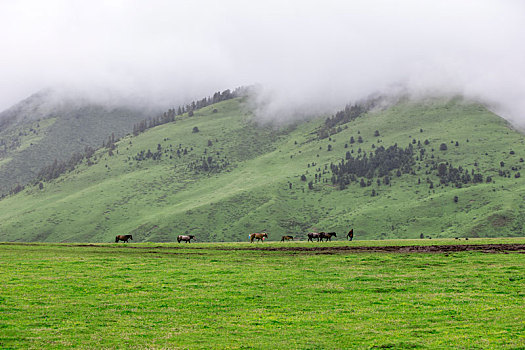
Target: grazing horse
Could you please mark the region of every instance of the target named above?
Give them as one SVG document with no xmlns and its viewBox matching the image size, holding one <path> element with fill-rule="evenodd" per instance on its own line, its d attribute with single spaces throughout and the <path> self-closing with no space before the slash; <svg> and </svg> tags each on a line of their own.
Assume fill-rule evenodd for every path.
<svg viewBox="0 0 525 350">
<path fill-rule="evenodd" d="M 250 241 L 251 244 L 254 240 L 255 239 L 257 239 L 257 241 L 261 241 L 264 242 L 264 238 L 268 238 L 268 237 L 267 233 L 253 233 L 249 235 Z"/>
<path fill-rule="evenodd" d="M 328 232 L 330 233 L 321 232 L 320 235 L 320 240 L 322 243 L 323 239 L 326 239 L 326 241 L 331 241 L 331 237 L 335 236 L 336 237 L 337 237 L 335 232 Z"/>
<path fill-rule="evenodd" d="M 281 242 L 292 240 L 292 241 L 294 240 L 293 236 L 282 236 L 281 241 Z"/>
<path fill-rule="evenodd" d="M 132 235 L 117 235 L 115 239 L 115 243 L 118 243 L 119 241 L 123 241 L 127 244 L 130 239 L 133 240 Z"/>
<path fill-rule="evenodd" d="M 177 238 L 178 243 L 182 242 L 180 241 L 185 241 L 187 243 L 191 243 L 191 239 L 197 240 L 196 239 L 194 235 L 179 235 Z"/>
<path fill-rule="evenodd" d="M 321 233 L 317 233 L 311 232 L 313 233 L 308 233 L 308 241 L 312 241 L 313 243 L 313 239 L 316 238 L 319 243 L 320 236 L 321 238 Z"/>
<path fill-rule="evenodd" d="M 348 232 L 347 236 L 347 240 L 348 238 L 351 242 L 353 240 L 354 232 L 353 234 L 353 229 L 352 229 Z"/>
</svg>

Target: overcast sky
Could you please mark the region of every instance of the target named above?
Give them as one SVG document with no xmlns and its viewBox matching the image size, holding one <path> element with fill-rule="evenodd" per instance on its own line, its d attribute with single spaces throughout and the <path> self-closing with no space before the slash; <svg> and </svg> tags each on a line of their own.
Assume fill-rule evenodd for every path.
<svg viewBox="0 0 525 350">
<path fill-rule="evenodd" d="M 340 106 L 375 92 L 403 87 L 414 93 L 460 93 L 494 104 L 509 117 L 525 124 L 525 2 L 518 0 L 407 0 L 317 1 L 293 0 L 235 1 L 231 0 L 145 1 L 55 1 L 51 0 L 19 1 L 0 0 L 0 111 L 43 88 L 59 86 L 68 91 L 81 91 L 97 98 L 119 95 L 170 105 L 185 99 L 205 96 L 219 90 L 257 83 L 261 84 L 269 103 L 263 112 L 274 117 L 296 110 L 300 111 Z"/>
</svg>

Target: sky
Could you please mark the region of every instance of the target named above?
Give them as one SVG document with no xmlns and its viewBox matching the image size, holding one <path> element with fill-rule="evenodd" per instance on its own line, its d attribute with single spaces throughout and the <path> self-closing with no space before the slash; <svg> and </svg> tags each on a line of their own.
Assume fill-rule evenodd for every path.
<svg viewBox="0 0 525 350">
<path fill-rule="evenodd" d="M 56 88 L 65 93 L 81 95 L 100 100 L 124 100 L 168 106 L 210 95 L 215 91 L 255 84 L 260 86 L 258 113 L 264 118 L 277 119 L 329 110 L 366 97 L 371 94 L 405 91 L 415 96 L 460 94 L 484 102 L 516 124 L 525 126 L 525 2 L 518 0 L 348 0 L 344 1 L 270 0 L 261 1 L 211 0 L 146 1 L 0 0 L 0 110 L 4 110 L 24 98 L 44 88 Z"/>
</svg>

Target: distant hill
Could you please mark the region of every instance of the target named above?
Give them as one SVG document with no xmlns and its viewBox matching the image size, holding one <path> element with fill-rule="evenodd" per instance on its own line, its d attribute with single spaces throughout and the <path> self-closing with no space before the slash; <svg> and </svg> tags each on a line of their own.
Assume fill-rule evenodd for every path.
<svg viewBox="0 0 525 350">
<path fill-rule="evenodd" d="M 30 186 L 18 193 L 0 200 L 0 241 L 85 242 L 111 242 L 116 234 L 133 234 L 134 242 L 174 241 L 179 234 L 192 233 L 201 241 L 245 241 L 250 232 L 268 231 L 271 240 L 278 240 L 284 233 L 304 239 L 308 231 L 335 231 L 339 240 L 353 227 L 356 239 L 372 239 L 438 237 L 486 237 L 523 235 L 525 186 L 521 174 L 525 152 L 524 137 L 483 106 L 460 99 L 446 100 L 438 99 L 416 102 L 404 100 L 386 109 L 377 109 L 374 104 L 351 105 L 335 114 L 283 127 L 259 124 L 241 97 L 206 106 L 189 115 L 185 113 L 172 121 L 123 138 L 110 148 L 101 148 L 71 171 L 38 186 Z M 55 123 L 50 119 L 39 127 L 50 131 Z"/>
<path fill-rule="evenodd" d="M 149 110 L 116 105 L 109 107 L 83 100 L 58 98 L 53 90 L 46 90 L 33 95 L 0 114 L 0 195 L 12 190 L 16 185 L 24 185 L 35 178 L 39 171 L 45 166 L 52 164 L 54 160 L 65 161 L 72 157 L 73 153 L 84 152 L 86 147 L 98 147 L 113 134 L 119 137 L 131 132 L 134 124 L 150 116 L 153 112 Z"/>
</svg>

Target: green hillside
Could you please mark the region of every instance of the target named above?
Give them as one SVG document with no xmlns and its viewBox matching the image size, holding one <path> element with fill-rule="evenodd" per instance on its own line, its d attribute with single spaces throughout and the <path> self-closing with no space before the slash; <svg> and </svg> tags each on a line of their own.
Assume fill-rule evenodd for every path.
<svg viewBox="0 0 525 350">
<path fill-rule="evenodd" d="M 131 233 L 136 241 L 175 241 L 178 234 L 191 233 L 200 241 L 244 241 L 251 232 L 268 231 L 270 240 L 277 240 L 285 233 L 301 238 L 310 230 L 336 231 L 340 240 L 352 226 L 358 239 L 417 238 L 422 234 L 433 238 L 462 236 L 473 237 L 521 236 L 525 216 L 522 201 L 525 194 L 525 187 L 519 174 L 525 153 L 524 138 L 503 120 L 480 105 L 459 100 L 414 102 L 403 101 L 385 110 L 372 110 L 348 121 L 326 120 L 327 116 L 290 126 L 259 125 L 241 99 L 232 99 L 200 109 L 191 117 L 184 115 L 172 122 L 120 140 L 115 150 L 102 149 L 75 169 L 55 180 L 43 183 L 43 189 L 35 186 L 0 201 L 0 241 L 91 242 L 109 242 L 118 234 Z M 343 160 L 366 166 L 362 176 L 355 175 L 352 169 L 335 177 L 333 171 Z M 385 160 L 376 168 L 370 167 L 382 154 Z M 392 168 L 384 170 L 385 163 L 392 163 Z"/>
<path fill-rule="evenodd" d="M 22 186 L 33 180 L 42 168 L 53 163 L 55 159 L 59 161 L 67 161 L 76 153 L 83 153 L 86 147 L 99 147 L 113 134 L 119 137 L 131 132 L 133 124 L 146 118 L 148 114 L 145 110 L 120 106 L 109 107 L 85 101 L 69 100 L 57 101 L 53 93 L 44 91 L 28 98 L 0 114 L 0 195 L 8 192 L 18 185 Z"/>
</svg>

